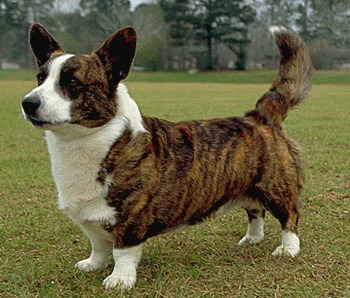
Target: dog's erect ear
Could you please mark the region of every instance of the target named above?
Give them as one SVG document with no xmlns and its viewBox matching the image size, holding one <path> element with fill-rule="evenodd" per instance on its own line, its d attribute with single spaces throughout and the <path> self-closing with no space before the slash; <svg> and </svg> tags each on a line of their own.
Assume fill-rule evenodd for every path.
<svg viewBox="0 0 350 298">
<path fill-rule="evenodd" d="M 128 74 L 133 60 L 135 55 L 136 47 L 136 34 L 135 30 L 131 27 L 125 27 L 117 32 L 105 41 L 101 48 L 95 52 L 103 64 L 106 70 L 107 75 L 112 85 L 116 86 L 119 82 L 121 80 L 126 78 Z"/>
<path fill-rule="evenodd" d="M 57 42 L 47 30 L 45 27 L 38 23 L 32 24 L 29 34 L 29 42 L 33 53 L 36 59 L 37 66 L 39 67 L 46 63 L 53 54 L 59 53 L 63 53 L 64 51 Z"/>
</svg>

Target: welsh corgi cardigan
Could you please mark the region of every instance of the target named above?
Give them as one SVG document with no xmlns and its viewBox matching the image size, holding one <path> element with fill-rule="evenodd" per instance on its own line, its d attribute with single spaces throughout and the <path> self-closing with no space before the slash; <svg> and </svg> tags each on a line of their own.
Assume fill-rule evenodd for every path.
<svg viewBox="0 0 350 298">
<path fill-rule="evenodd" d="M 90 257 L 76 263 L 75 267 L 86 272 L 105 268 L 112 253 L 115 263 L 113 271 L 102 283 L 107 290 L 116 286 L 122 289 L 132 288 L 136 281 L 136 270 L 142 254 L 142 246 L 148 238 L 183 226 L 196 224 L 211 216 L 222 214 L 235 205 L 245 208 L 249 221 L 248 230 L 238 244 L 257 243 L 262 241 L 265 209 L 280 221 L 282 231 L 282 242 L 273 253 L 274 256 L 283 255 L 296 256 L 300 249 L 297 227 L 304 179 L 301 150 L 298 145 L 280 126 L 289 109 L 298 104 L 306 95 L 311 85 L 312 66 L 308 50 L 303 40 L 295 33 L 284 27 L 274 27 L 272 31 L 281 55 L 279 72 L 270 89 L 258 100 L 255 108 L 241 117 L 199 121 L 185 121 L 177 123 L 143 116 L 121 81 L 128 75 L 136 51 L 136 33 L 132 27 L 123 28 L 107 39 L 101 47 L 90 55 L 79 55 L 67 54 L 47 30 L 37 22 L 31 27 L 29 41 L 39 69 L 38 86 L 25 96 L 22 103 L 23 116 L 35 126 L 44 130 L 52 166 L 52 173 L 58 192 L 58 206 L 84 231 L 91 241 L 92 251 Z"/>
</svg>

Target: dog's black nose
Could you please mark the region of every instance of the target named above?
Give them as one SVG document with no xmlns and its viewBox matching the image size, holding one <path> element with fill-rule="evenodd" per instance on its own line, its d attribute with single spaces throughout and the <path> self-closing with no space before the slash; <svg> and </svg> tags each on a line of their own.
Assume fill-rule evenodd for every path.
<svg viewBox="0 0 350 298">
<path fill-rule="evenodd" d="M 27 115 L 31 115 L 31 116 L 35 115 L 35 114 L 39 107 L 41 103 L 41 102 L 38 96 L 36 95 L 29 95 L 25 97 L 22 102 L 22 106 L 24 111 Z"/>
</svg>

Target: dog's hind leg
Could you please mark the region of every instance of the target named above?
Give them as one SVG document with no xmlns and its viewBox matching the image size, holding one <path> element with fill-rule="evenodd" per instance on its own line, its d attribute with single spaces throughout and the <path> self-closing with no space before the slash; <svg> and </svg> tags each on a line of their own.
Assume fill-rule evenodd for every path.
<svg viewBox="0 0 350 298">
<path fill-rule="evenodd" d="M 300 251 L 300 242 L 298 236 L 298 231 L 299 209 L 302 192 L 303 178 L 301 168 L 296 166 L 294 172 L 292 166 L 286 167 L 278 166 L 277 163 L 275 171 L 266 172 L 261 181 L 255 185 L 254 193 L 259 194 L 259 202 L 280 222 L 282 231 L 282 238 L 281 245 L 276 248 L 273 253 L 273 256 L 287 255 L 288 256 L 295 257 Z M 287 160 L 283 162 L 287 165 Z"/>
<path fill-rule="evenodd" d="M 242 245 L 246 243 L 255 244 L 259 242 L 263 239 L 264 235 L 264 223 L 265 211 L 264 209 L 256 208 L 246 208 L 247 215 L 249 220 L 248 227 L 246 234 L 238 243 L 238 245 Z"/>
<path fill-rule="evenodd" d="M 300 249 L 300 242 L 297 233 L 298 233 L 297 228 L 299 216 L 299 191 L 294 189 L 294 191 L 290 191 L 288 197 L 280 199 L 281 193 L 277 194 L 273 191 L 267 195 L 264 199 L 264 204 L 267 210 L 271 212 L 274 217 L 278 219 L 281 225 L 282 231 L 282 241 L 281 245 L 276 248 L 272 254 L 274 256 L 286 255 L 288 256 L 295 257 L 299 253 Z M 286 195 L 289 192 L 285 192 Z"/>
<path fill-rule="evenodd" d="M 282 241 L 281 245 L 276 248 L 272 254 L 273 256 L 288 255 L 294 258 L 300 251 L 300 242 L 299 238 L 297 234 L 297 227 L 299 215 L 298 206 L 292 203 L 291 203 L 288 208 L 284 209 L 284 208 L 278 210 L 272 209 L 271 211 L 276 218 L 280 221 L 282 229 Z"/>
</svg>

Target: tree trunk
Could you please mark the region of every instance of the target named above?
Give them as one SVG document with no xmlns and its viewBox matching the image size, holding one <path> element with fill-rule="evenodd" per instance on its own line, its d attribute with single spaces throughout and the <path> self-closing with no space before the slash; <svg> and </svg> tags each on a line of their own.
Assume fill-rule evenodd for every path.
<svg viewBox="0 0 350 298">
<path fill-rule="evenodd" d="M 237 59 L 235 63 L 235 69 L 238 70 L 245 70 L 247 65 L 247 52 L 246 47 L 242 42 L 239 46 L 239 49 L 237 55 Z"/>
<path fill-rule="evenodd" d="M 211 26 L 209 25 L 207 25 L 207 59 L 207 67 L 206 65 L 207 70 L 213 70 L 213 66 L 212 51 L 212 41 Z"/>
</svg>

